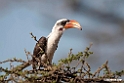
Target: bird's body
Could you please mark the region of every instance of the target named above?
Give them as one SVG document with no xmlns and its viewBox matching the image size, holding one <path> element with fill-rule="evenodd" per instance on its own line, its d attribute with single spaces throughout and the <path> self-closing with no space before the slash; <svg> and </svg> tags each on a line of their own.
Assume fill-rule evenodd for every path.
<svg viewBox="0 0 124 83">
<path fill-rule="evenodd" d="M 52 64 L 52 60 L 55 52 L 58 46 L 59 41 L 63 33 L 66 29 L 73 28 L 77 28 L 81 30 L 82 30 L 81 26 L 80 25 L 77 21 L 73 20 L 63 19 L 61 19 L 57 21 L 54 26 L 51 33 L 47 36 L 47 40 L 46 45 L 45 53 L 42 55 L 40 60 L 42 60 L 45 64 L 47 61 L 47 59 L 48 57 L 50 64 Z M 47 57 L 46 59 L 46 55 Z M 35 55 L 36 57 L 36 54 Z"/>
</svg>

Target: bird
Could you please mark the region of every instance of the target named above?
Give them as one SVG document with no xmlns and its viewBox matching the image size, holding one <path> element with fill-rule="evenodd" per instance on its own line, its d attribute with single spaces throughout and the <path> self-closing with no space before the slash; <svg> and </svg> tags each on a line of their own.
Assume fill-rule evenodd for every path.
<svg viewBox="0 0 124 83">
<path fill-rule="evenodd" d="M 82 28 L 80 24 L 76 20 L 72 20 L 64 18 L 57 20 L 52 29 L 51 33 L 46 37 L 42 36 L 38 41 L 35 46 L 33 53 L 33 63 L 36 63 L 33 65 L 33 69 L 35 69 L 37 64 L 38 64 L 38 61 L 35 59 L 37 58 L 44 63 L 46 63 L 48 60 L 50 65 L 51 63 L 52 65 L 52 61 L 55 51 L 57 50 L 58 44 L 60 40 L 60 39 L 62 36 L 65 30 L 73 28 L 78 28 L 76 29 L 82 30 Z"/>
</svg>

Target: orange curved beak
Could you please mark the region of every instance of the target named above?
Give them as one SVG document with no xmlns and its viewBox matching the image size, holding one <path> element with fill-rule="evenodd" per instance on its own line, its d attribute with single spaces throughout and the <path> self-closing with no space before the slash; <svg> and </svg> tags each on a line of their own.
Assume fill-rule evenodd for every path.
<svg viewBox="0 0 124 83">
<path fill-rule="evenodd" d="M 65 29 L 76 28 L 80 30 L 82 30 L 82 28 L 80 24 L 76 21 L 74 20 L 70 20 L 64 27 Z"/>
</svg>

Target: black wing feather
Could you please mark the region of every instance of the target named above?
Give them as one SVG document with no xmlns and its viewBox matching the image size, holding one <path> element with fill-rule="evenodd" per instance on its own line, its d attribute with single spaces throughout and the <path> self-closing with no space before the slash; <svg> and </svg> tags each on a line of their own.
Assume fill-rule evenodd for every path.
<svg viewBox="0 0 124 83">
<path fill-rule="evenodd" d="M 40 56 L 42 56 L 45 52 L 46 51 L 47 39 L 46 37 L 42 36 L 38 41 L 35 46 L 33 51 L 33 55 L 32 59 L 33 63 L 33 69 L 36 69 L 35 65 L 38 63 L 36 59 L 36 58 L 40 58 Z"/>
</svg>

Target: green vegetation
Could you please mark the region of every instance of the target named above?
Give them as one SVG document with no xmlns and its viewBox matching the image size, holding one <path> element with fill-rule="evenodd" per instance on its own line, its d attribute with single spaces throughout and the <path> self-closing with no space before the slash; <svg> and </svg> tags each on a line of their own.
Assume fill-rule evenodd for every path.
<svg viewBox="0 0 124 83">
<path fill-rule="evenodd" d="M 92 54 L 94 53 L 90 51 L 92 44 L 90 44 L 90 46 L 86 48 L 83 52 L 78 52 L 77 54 L 73 54 L 72 51 L 72 49 L 71 48 L 67 58 L 59 60 L 58 64 L 53 64 L 51 67 L 49 64 L 45 64 L 48 65 L 40 68 L 41 69 L 35 70 L 26 67 L 31 66 L 32 62 L 29 58 L 30 55 L 32 57 L 30 52 L 25 51 L 27 57 L 27 61 L 20 59 L 15 58 L 2 61 L 0 64 L 4 64 L 8 62 L 10 62 L 10 68 L 6 68 L 0 67 L 0 71 L 2 72 L 0 76 L 0 82 L 5 83 L 11 82 L 20 83 L 26 83 L 24 82 L 31 83 L 42 83 L 46 82 L 55 83 L 62 83 L 66 82 L 73 83 L 83 83 L 94 82 L 92 83 L 99 82 L 109 82 L 104 79 L 108 79 L 111 78 L 116 79 L 124 75 L 124 70 L 120 71 L 121 72 L 117 71 L 113 72 L 109 69 L 108 65 L 108 61 L 107 61 L 99 67 L 98 68 L 95 72 L 91 72 L 91 68 L 92 69 L 86 60 L 86 59 L 90 57 L 91 53 Z M 20 64 L 16 66 L 12 65 L 13 61 L 14 62 L 20 63 Z M 74 64 L 72 67 L 71 63 L 76 63 L 75 67 Z M 100 74 L 100 72 L 103 72 L 103 74 Z M 112 82 L 111 82 L 109 83 L 114 83 Z M 117 82 L 116 80 L 115 82 Z"/>
</svg>

